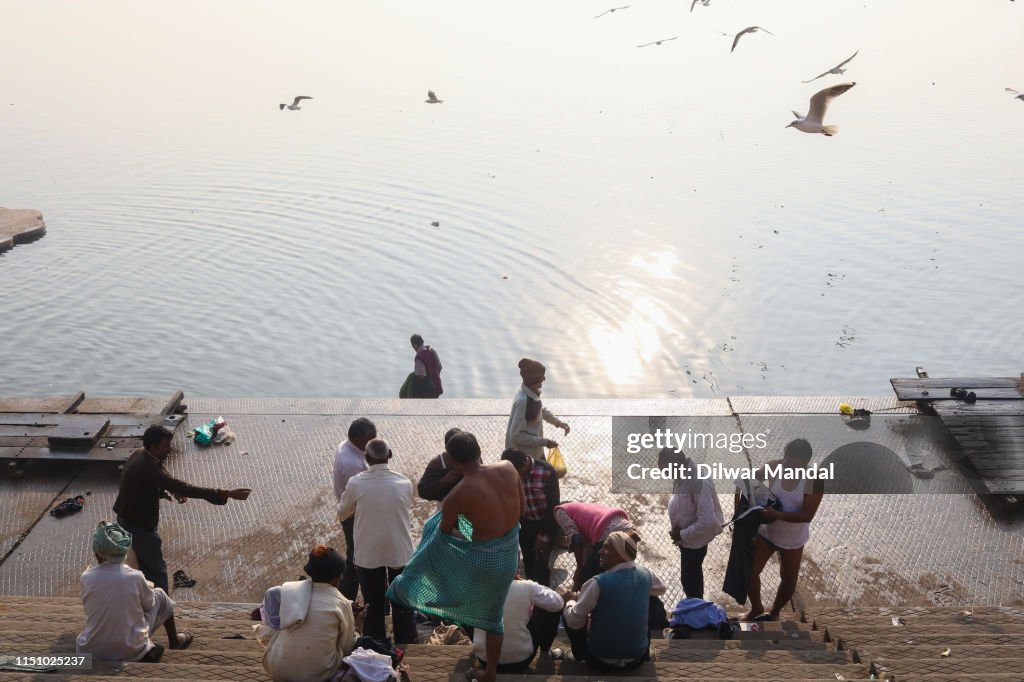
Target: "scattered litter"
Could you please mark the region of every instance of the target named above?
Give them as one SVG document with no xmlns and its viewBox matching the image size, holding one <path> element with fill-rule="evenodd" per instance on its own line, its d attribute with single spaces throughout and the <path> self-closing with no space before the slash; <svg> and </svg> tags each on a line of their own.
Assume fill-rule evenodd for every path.
<svg viewBox="0 0 1024 682">
<path fill-rule="evenodd" d="M 432 220 L 431 225 L 435 227 L 439 227 L 440 224 L 439 221 L 433 221 Z"/>
<path fill-rule="evenodd" d="M 237 634 L 223 636 L 222 639 L 233 639 L 242 640 L 246 639 L 243 635 L 239 634 L 235 633 Z"/>
<path fill-rule="evenodd" d="M 940 656 L 945 657 L 949 657 L 951 653 L 951 649 L 947 647 L 940 655 Z"/>
<path fill-rule="evenodd" d="M 965 616 L 969 616 L 973 615 L 973 611 L 971 610 L 965 610 L 960 613 Z"/>
<path fill-rule="evenodd" d="M 902 626 L 906 625 L 905 621 L 901 618 L 896 616 L 892 616 L 892 625 L 895 626 Z"/>
<path fill-rule="evenodd" d="M 834 673 L 835 678 L 840 681 L 845 681 L 845 677 L 842 674 L 838 673 Z"/>
<path fill-rule="evenodd" d="M 182 570 L 178 570 L 173 575 L 173 583 L 175 588 L 189 588 L 194 586 L 197 581 L 191 578 Z"/>
<path fill-rule="evenodd" d="M 82 510 L 86 499 L 80 495 L 73 498 L 68 498 L 50 510 L 50 514 L 58 519 L 78 512 Z"/>
<path fill-rule="evenodd" d="M 245 456 L 249 455 L 249 452 L 247 451 L 242 451 L 240 454 L 241 456 Z"/>
<path fill-rule="evenodd" d="M 210 445 L 218 434 L 218 432 L 227 426 L 227 424 L 223 417 L 219 416 L 217 418 L 199 426 L 193 430 L 188 432 L 187 436 L 193 438 L 196 443 L 200 445 Z"/>
</svg>

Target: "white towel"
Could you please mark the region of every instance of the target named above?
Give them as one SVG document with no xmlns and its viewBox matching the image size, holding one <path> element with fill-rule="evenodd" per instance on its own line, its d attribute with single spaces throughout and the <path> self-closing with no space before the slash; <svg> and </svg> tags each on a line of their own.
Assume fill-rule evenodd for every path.
<svg viewBox="0 0 1024 682">
<path fill-rule="evenodd" d="M 311 602 L 313 580 L 308 580 L 284 582 L 281 587 L 280 624 L 282 630 L 290 629 L 302 624 L 307 617 Z"/>
</svg>

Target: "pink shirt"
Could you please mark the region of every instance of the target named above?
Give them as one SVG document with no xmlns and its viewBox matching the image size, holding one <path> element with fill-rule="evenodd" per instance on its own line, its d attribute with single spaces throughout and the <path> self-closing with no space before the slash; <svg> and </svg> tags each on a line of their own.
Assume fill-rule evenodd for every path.
<svg viewBox="0 0 1024 682">
<path fill-rule="evenodd" d="M 570 516 L 580 531 L 591 544 L 595 543 L 600 540 L 604 529 L 610 521 L 618 517 L 628 520 L 629 516 L 627 512 L 621 509 L 613 508 L 597 503 L 590 503 L 570 502 L 556 507 L 556 511 L 560 509 Z"/>
</svg>

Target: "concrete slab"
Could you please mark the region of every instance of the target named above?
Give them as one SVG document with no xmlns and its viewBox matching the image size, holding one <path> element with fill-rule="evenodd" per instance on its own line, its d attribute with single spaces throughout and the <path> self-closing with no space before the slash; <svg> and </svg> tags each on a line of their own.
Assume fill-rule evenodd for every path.
<svg viewBox="0 0 1024 682">
<path fill-rule="evenodd" d="M 188 399 L 190 413 L 177 431 L 169 468 L 173 474 L 196 485 L 254 488 L 251 499 L 218 507 L 194 499 L 183 505 L 164 503 L 160 529 L 170 570 L 183 569 L 198 581 L 194 588 L 174 590 L 175 600 L 257 602 L 267 587 L 298 576 L 310 546 L 321 542 L 344 547 L 335 514 L 330 472 L 334 451 L 355 415 L 369 414 L 395 451 L 394 468 L 416 481 L 428 460 L 441 450 L 443 433 L 453 425 L 476 433 L 488 460 L 503 450 L 508 400 L 449 400 L 427 401 L 372 400 Z M 812 606 L 1024 605 L 1024 530 L 1019 522 L 993 515 L 962 479 L 949 479 L 957 494 L 861 495 L 827 496 L 812 526 L 800 583 L 801 603 Z M 62 497 L 92 491 L 84 512 L 58 521 L 46 515 L 0 566 L 0 594 L 76 596 L 80 572 L 92 562 L 87 540 L 98 520 L 113 517 L 111 506 L 117 491 L 118 473 L 113 464 L 87 464 L 78 475 L 40 477 L 33 468 L 22 481 L 0 481 L 0 498 L 15 500 L 0 509 L 0 534 L 8 549 L 29 520 L 39 517 L 66 484 Z M 641 557 L 669 586 L 668 604 L 681 597 L 678 550 L 668 541 L 667 494 L 611 495 L 611 416 L 629 414 L 730 414 L 728 401 L 551 401 L 549 407 L 573 426 L 571 435 L 561 440 L 570 471 L 562 483 L 562 500 L 598 500 L 628 509 L 644 539 Z M 186 431 L 216 415 L 223 415 L 238 436 L 234 445 L 200 448 L 184 437 Z M 720 590 L 731 540 L 727 532 L 712 543 L 705 561 L 706 597 L 730 604 Z M 554 558 L 554 581 L 567 581 L 575 565 L 571 556 L 563 551 Z M 771 599 L 779 579 L 774 559 L 764 573 L 765 599 Z M 435 503 L 415 500 L 416 528 L 437 509 Z M 906 435 L 895 430 L 887 436 L 897 452 L 907 451 Z M 946 456 L 940 444 L 918 449 L 927 460 Z M 727 515 L 732 511 L 731 495 L 719 497 Z"/>
<path fill-rule="evenodd" d="M 45 234 L 46 228 L 42 215 L 39 211 L 32 209 L 12 209 L 0 207 L 0 252 L 7 250 L 17 244 L 27 243 L 39 238 Z"/>
</svg>

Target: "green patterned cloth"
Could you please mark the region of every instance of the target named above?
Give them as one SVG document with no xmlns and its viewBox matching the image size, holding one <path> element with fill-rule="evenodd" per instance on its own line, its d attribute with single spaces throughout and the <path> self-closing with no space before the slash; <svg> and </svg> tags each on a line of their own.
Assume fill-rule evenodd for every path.
<svg viewBox="0 0 1024 682">
<path fill-rule="evenodd" d="M 519 560 L 518 524 L 503 537 L 480 542 L 472 542 L 472 526 L 463 515 L 458 518 L 458 529 L 467 539 L 456 538 L 439 530 L 441 515 L 439 511 L 425 523 L 420 544 L 400 575 L 393 581 L 387 593 L 387 598 L 401 605 L 463 625 L 476 627 L 495 634 L 503 634 L 503 608 L 509 587 L 516 574 Z"/>
</svg>

